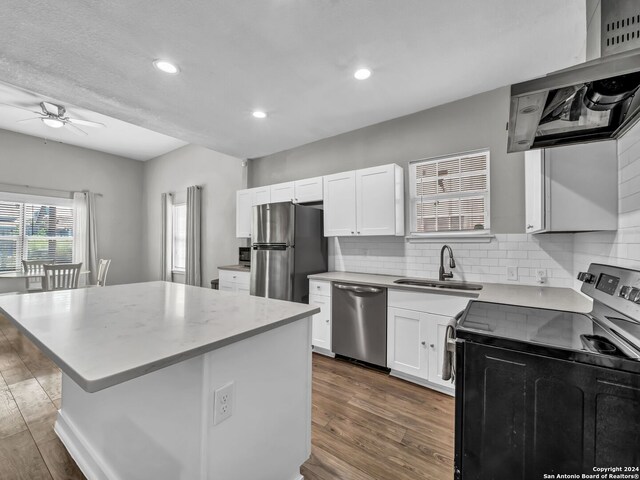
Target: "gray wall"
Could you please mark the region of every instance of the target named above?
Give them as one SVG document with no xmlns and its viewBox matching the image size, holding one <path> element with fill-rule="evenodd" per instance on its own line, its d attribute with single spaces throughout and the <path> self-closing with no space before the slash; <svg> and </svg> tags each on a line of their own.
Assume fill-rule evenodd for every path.
<svg viewBox="0 0 640 480">
<path fill-rule="evenodd" d="M 160 280 L 161 193 L 173 192 L 179 202 L 186 201 L 186 190 L 189 185 L 202 185 L 202 278 L 203 286 L 208 286 L 211 279 L 217 278 L 217 266 L 237 263 L 238 247 L 243 242 L 235 237 L 235 192 L 246 187 L 246 168 L 242 166 L 242 160 L 195 145 L 188 145 L 146 162 L 145 161 L 144 183 L 144 207 L 146 216 L 144 225 L 145 271 L 147 280 Z"/>
<path fill-rule="evenodd" d="M 248 182 L 251 187 L 264 185 L 391 163 L 396 163 L 403 167 L 408 180 L 408 161 L 488 147 L 491 153 L 491 230 L 496 233 L 524 233 L 524 154 L 506 154 L 507 135 L 506 128 L 509 111 L 509 87 L 498 89 L 454 102 L 281 152 L 249 161 Z"/>
<path fill-rule="evenodd" d="M 98 251 L 100 257 L 112 259 L 108 277 L 108 284 L 130 283 L 144 280 L 142 257 L 142 201 L 143 163 L 138 161 L 56 142 L 46 142 L 42 139 L 0 129 L 0 183 L 24 184 L 36 187 L 74 191 L 87 190 L 104 194 L 96 200 Z"/>
</svg>

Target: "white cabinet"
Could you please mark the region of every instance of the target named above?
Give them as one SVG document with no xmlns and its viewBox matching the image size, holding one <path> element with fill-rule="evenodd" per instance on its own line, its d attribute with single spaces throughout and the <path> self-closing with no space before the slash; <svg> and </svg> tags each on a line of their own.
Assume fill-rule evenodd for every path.
<svg viewBox="0 0 640 480">
<path fill-rule="evenodd" d="M 310 280 L 309 289 L 309 304 L 320 308 L 320 313 L 314 315 L 312 319 L 312 343 L 315 352 L 331 356 L 331 286 L 330 282 Z"/>
<path fill-rule="evenodd" d="M 525 232 L 530 233 L 555 232 L 573 232 L 603 230 L 615 230 L 617 226 L 618 205 L 617 150 L 616 141 L 604 141 L 586 144 L 525 151 L 525 189 L 526 215 Z"/>
<path fill-rule="evenodd" d="M 329 175 L 324 177 L 324 236 L 343 236 L 356 235 L 356 192 L 355 171 L 350 171 L 337 174 Z"/>
<path fill-rule="evenodd" d="M 271 191 L 269 186 L 265 187 L 259 187 L 248 189 L 240 190 L 236 192 L 236 237 L 241 238 L 247 238 L 251 237 L 253 206 L 270 203 L 271 199 Z"/>
<path fill-rule="evenodd" d="M 234 293 L 249 295 L 250 289 L 250 271 L 220 270 L 218 270 L 219 284 L 219 291 L 236 292 Z"/>
<path fill-rule="evenodd" d="M 271 202 L 275 203 L 293 201 L 295 196 L 295 187 L 294 182 L 288 182 L 284 183 L 276 184 L 270 186 L 270 194 Z"/>
<path fill-rule="evenodd" d="M 273 203 L 290 201 L 296 203 L 301 203 L 318 202 L 323 200 L 323 177 L 316 177 L 307 179 L 288 182 L 272 185 L 270 187 L 271 202 Z"/>
<path fill-rule="evenodd" d="M 294 181 L 294 202 L 299 203 L 318 202 L 323 201 L 323 176 Z"/>
<path fill-rule="evenodd" d="M 341 236 L 404 235 L 404 178 L 402 168 L 394 164 L 324 176 L 324 214 L 325 236 Z"/>
<path fill-rule="evenodd" d="M 388 289 L 387 341 L 387 365 L 391 370 L 391 374 L 452 395 L 455 388 L 451 382 L 442 380 L 442 369 L 446 328 L 450 320 L 466 307 L 469 298 L 456 296 Z"/>
<path fill-rule="evenodd" d="M 251 236 L 252 209 L 253 205 L 253 193 L 252 189 L 246 189 L 244 190 L 240 190 L 236 192 L 236 237 L 241 238 L 247 238 Z"/>
<path fill-rule="evenodd" d="M 428 325 L 423 313 L 404 309 L 389 307 L 387 321 L 387 367 L 393 370 L 426 379 L 427 375 L 427 355 L 426 346 Z"/>
</svg>

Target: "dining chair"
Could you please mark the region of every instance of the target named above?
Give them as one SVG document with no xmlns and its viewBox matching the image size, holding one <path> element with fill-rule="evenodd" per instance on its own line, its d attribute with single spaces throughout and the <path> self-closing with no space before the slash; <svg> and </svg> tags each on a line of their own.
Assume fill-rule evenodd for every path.
<svg viewBox="0 0 640 480">
<path fill-rule="evenodd" d="M 44 264 L 43 291 L 49 291 L 71 289 L 76 289 L 78 286 L 80 271 L 82 263 L 78 263 L 74 264 L 58 264 L 54 265 L 48 264 Z"/>
<path fill-rule="evenodd" d="M 41 260 L 22 260 L 23 270 L 27 275 L 31 274 L 34 275 L 25 277 L 26 290 L 29 292 L 37 292 L 43 290 L 43 274 L 44 272 L 43 267 L 46 262 Z"/>
<path fill-rule="evenodd" d="M 107 273 L 112 259 L 100 259 L 98 266 L 97 281 L 96 285 L 101 287 L 106 285 L 106 281 Z"/>
</svg>

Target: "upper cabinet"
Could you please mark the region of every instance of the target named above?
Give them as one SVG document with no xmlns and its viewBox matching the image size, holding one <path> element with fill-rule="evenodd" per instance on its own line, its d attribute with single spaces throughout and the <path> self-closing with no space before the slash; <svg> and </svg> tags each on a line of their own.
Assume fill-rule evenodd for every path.
<svg viewBox="0 0 640 480">
<path fill-rule="evenodd" d="M 573 232 L 603 230 L 615 230 L 617 226 L 618 190 L 617 149 L 615 141 L 605 141 L 580 145 L 525 151 L 525 175 L 526 233 L 563 232 Z"/>
<path fill-rule="evenodd" d="M 404 235 L 404 176 L 402 168 L 394 164 L 375 167 L 325 176 L 316 177 L 238 191 L 237 196 L 236 225 L 236 237 L 247 238 L 251 236 L 253 206 L 268 203 L 288 202 L 301 203 L 324 202 L 324 236 L 343 236 Z"/>
<path fill-rule="evenodd" d="M 323 200 L 323 177 L 312 178 L 277 184 L 270 186 L 271 198 L 271 203 L 290 201 L 296 203 L 300 203 L 319 202 Z"/>
<path fill-rule="evenodd" d="M 246 238 L 251 237 L 252 219 L 253 206 L 269 203 L 271 202 L 271 191 L 269 187 L 260 187 L 249 189 L 240 190 L 236 192 L 236 237 L 241 238 Z"/>
<path fill-rule="evenodd" d="M 324 228 L 325 236 L 345 236 L 404 235 L 404 178 L 402 168 L 394 164 L 324 176 Z"/>
</svg>

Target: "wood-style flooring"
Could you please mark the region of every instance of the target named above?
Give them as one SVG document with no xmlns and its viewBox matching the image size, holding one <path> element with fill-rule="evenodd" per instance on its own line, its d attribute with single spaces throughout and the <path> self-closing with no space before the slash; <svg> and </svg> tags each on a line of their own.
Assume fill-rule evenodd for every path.
<svg viewBox="0 0 640 480">
<path fill-rule="evenodd" d="M 454 402 L 452 398 L 369 369 L 314 354 L 313 365 L 312 456 L 300 469 L 306 480 L 390 480 L 453 479 Z M 53 431 L 57 408 L 60 404 L 60 370 L 49 360 L 7 320 L 0 315 L 0 480 L 56 480 L 85 478 Z"/>
</svg>

